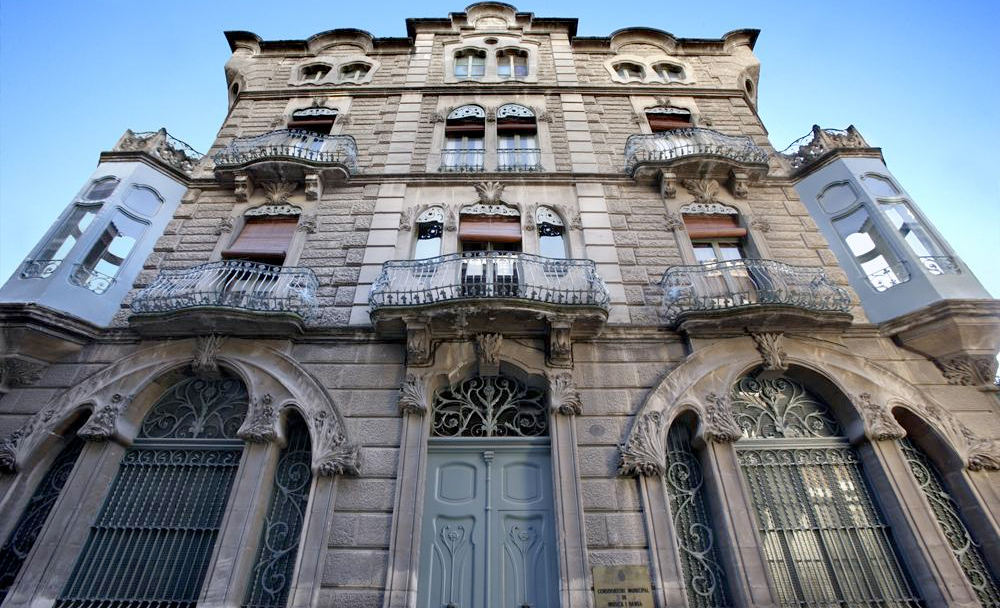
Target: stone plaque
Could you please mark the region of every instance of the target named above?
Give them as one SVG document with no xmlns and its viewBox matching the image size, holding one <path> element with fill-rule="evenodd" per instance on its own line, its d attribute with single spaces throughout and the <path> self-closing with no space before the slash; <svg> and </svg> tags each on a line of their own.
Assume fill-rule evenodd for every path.
<svg viewBox="0 0 1000 608">
<path fill-rule="evenodd" d="M 595 604 L 595 608 L 654 608 L 654 604 L 648 566 L 632 565 L 634 566 L 594 566 L 592 570 L 593 575 Z"/>
</svg>

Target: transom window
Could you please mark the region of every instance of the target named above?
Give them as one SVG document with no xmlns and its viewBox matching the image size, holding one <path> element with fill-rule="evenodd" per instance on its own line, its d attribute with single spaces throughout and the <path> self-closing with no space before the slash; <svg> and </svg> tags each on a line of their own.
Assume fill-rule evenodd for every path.
<svg viewBox="0 0 1000 608">
<path fill-rule="evenodd" d="M 480 438 L 503 437 L 540 437 L 549 435 L 547 410 L 543 391 L 528 386 L 516 379 L 502 375 L 472 378 L 454 386 L 443 388 L 434 395 L 432 435 L 438 437 L 471 437 Z"/>
<path fill-rule="evenodd" d="M 478 49 L 464 49 L 455 53 L 454 60 L 454 75 L 456 79 L 480 80 L 485 76 L 486 52 Z"/>
</svg>

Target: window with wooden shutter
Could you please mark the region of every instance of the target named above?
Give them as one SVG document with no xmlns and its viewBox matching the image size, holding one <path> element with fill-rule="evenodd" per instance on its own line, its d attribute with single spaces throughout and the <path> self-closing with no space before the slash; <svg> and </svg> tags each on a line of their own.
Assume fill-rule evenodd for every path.
<svg viewBox="0 0 1000 608">
<path fill-rule="evenodd" d="M 646 119 L 653 133 L 692 127 L 692 122 L 691 115 L 689 111 L 678 108 L 668 107 L 659 107 L 646 110 Z"/>
<path fill-rule="evenodd" d="M 520 243 L 522 239 L 520 217 L 498 216 L 463 216 L 460 225 L 459 238 L 463 243 L 470 242 Z"/>
<path fill-rule="evenodd" d="M 298 217 L 269 217 L 267 218 L 248 218 L 241 233 L 228 249 L 222 254 L 225 259 L 243 259 L 276 265 L 283 264 L 291 241 L 298 224 Z"/>
<path fill-rule="evenodd" d="M 727 238 L 740 239 L 746 236 L 747 232 L 740 224 L 738 215 L 723 214 L 701 215 L 690 215 L 684 214 L 683 219 L 688 236 L 693 240 Z"/>
</svg>

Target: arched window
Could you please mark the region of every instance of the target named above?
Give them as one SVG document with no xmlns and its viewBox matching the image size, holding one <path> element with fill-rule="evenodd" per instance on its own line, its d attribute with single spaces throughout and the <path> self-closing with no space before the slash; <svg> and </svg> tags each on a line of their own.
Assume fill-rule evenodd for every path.
<svg viewBox="0 0 1000 608">
<path fill-rule="evenodd" d="M 96 241 L 80 262 L 76 264 L 69 278 L 71 283 L 88 289 L 97 294 L 103 294 L 113 285 L 125 262 L 148 226 L 146 222 L 138 220 L 119 210 L 115 212 L 110 221 L 101 233 Z"/>
<path fill-rule="evenodd" d="M 626 81 L 642 81 L 645 76 L 645 68 L 640 64 L 629 62 L 620 62 L 613 66 L 615 71 L 619 77 Z"/>
<path fill-rule="evenodd" d="M 541 205 L 536 212 L 536 223 L 539 239 L 539 251 L 542 256 L 553 258 L 567 258 L 567 253 L 565 238 L 565 226 L 563 220 L 553 209 Z"/>
<path fill-rule="evenodd" d="M 425 259 L 441 255 L 444 215 L 443 209 L 439 207 L 432 207 L 422 212 L 416 219 L 416 233 L 417 240 L 414 253 L 414 259 Z"/>
<path fill-rule="evenodd" d="M 0 549 L 0 604 L 4 600 L 43 527 L 70 474 L 85 443 L 72 429 L 64 438 L 65 443 L 34 491 L 11 532 Z"/>
<path fill-rule="evenodd" d="M 691 444 L 691 426 L 687 421 L 679 419 L 672 424 L 667 436 L 666 470 L 663 479 L 677 541 L 689 605 L 692 608 L 719 608 L 731 605 L 726 588 L 725 580 L 704 488 L 704 478 Z"/>
<path fill-rule="evenodd" d="M 194 608 L 210 562 L 243 451 L 243 442 L 235 436 L 245 417 L 248 404 L 248 391 L 240 380 L 223 372 L 216 380 L 187 376 L 168 389 L 146 415 L 133 445 L 127 450 L 81 553 L 56 606 L 77 608 L 163 606 Z"/>
<path fill-rule="evenodd" d="M 243 604 L 244 608 L 285 608 L 292 585 L 294 569 L 312 481 L 310 440 L 308 426 L 298 414 L 291 414 L 287 426 L 287 444 L 280 452 L 275 472 L 270 503 L 261 535 L 246 597 Z"/>
<path fill-rule="evenodd" d="M 477 105 L 466 105 L 455 109 L 447 116 L 445 124 L 445 142 L 440 170 L 450 172 L 483 171 L 484 165 L 485 110 Z"/>
<path fill-rule="evenodd" d="M 949 492 L 940 471 L 918 445 L 907 436 L 898 441 L 905 458 L 912 472 L 929 503 L 954 555 L 983 606 L 1000 606 L 1000 582 L 988 566 L 985 558 L 964 520 L 958 505 Z"/>
<path fill-rule="evenodd" d="M 111 177 L 96 181 L 83 196 L 84 200 L 93 201 L 103 200 L 112 194 L 120 182 L 117 178 Z"/>
<path fill-rule="evenodd" d="M 482 80 L 485 74 L 485 70 L 486 52 L 478 49 L 463 49 L 455 53 L 454 58 L 454 75 L 456 79 L 463 80 Z"/>
<path fill-rule="evenodd" d="M 530 108 L 516 104 L 505 104 L 496 111 L 498 144 L 498 171 L 534 171 L 541 170 L 537 134 L 536 116 Z"/>
<path fill-rule="evenodd" d="M 909 273 L 894 253 L 866 208 L 860 207 L 845 216 L 833 221 L 833 225 L 842 238 L 869 282 L 878 291 L 884 291 L 895 285 L 909 280 Z"/>
<path fill-rule="evenodd" d="M 788 378 L 756 379 L 748 376 L 740 379 L 732 390 L 733 412 L 744 436 L 736 443 L 737 454 L 756 515 L 764 555 L 780 606 L 916 606 L 921 605 L 895 552 L 892 536 L 868 489 L 858 458 L 828 406 L 803 386 Z"/>
<path fill-rule="evenodd" d="M 528 77 L 528 55 L 527 51 L 520 49 L 506 49 L 496 52 L 497 64 L 497 77 L 502 80 L 517 79 L 522 79 Z"/>
<path fill-rule="evenodd" d="M 685 79 L 685 73 L 683 67 L 670 63 L 658 63 L 653 66 L 654 71 L 663 81 L 668 83 L 682 81 Z"/>
<path fill-rule="evenodd" d="M 341 82 L 357 82 L 364 78 L 371 70 L 371 66 L 367 64 L 359 62 L 354 62 L 342 66 L 339 71 L 339 78 Z"/>
</svg>

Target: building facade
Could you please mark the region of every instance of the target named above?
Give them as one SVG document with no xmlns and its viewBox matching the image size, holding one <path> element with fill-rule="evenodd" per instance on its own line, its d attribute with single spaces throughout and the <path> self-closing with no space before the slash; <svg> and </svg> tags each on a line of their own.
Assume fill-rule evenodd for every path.
<svg viewBox="0 0 1000 608">
<path fill-rule="evenodd" d="M 303 41 L 265 41 L 250 32 L 227 32 L 229 113 L 204 157 L 164 132 L 126 133 L 0 293 L 0 539 L 2 607 L 246 607 L 941 606 L 1000 606 L 1000 402 L 994 382 L 1000 310 L 856 130 L 819 129 L 783 151 L 774 149 L 757 114 L 756 30 L 736 30 L 714 40 L 677 38 L 657 29 L 632 28 L 593 38 L 576 36 L 576 19 L 545 18 L 487 1 L 442 18 L 408 19 L 406 38 L 379 38 L 352 28 L 326 31 Z"/>
</svg>

